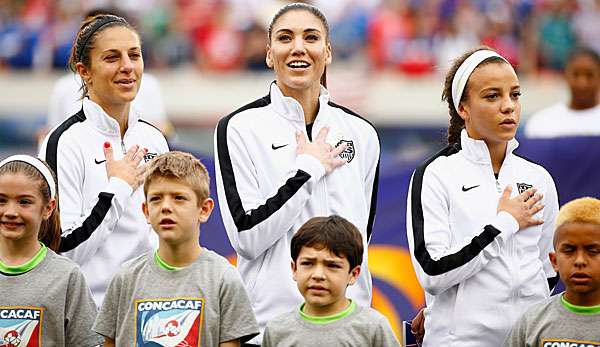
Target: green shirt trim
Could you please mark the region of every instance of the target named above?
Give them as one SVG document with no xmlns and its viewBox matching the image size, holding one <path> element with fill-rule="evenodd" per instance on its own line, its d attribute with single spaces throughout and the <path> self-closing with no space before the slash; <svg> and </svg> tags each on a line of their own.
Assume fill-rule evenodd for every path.
<svg viewBox="0 0 600 347">
<path fill-rule="evenodd" d="M 336 314 L 328 316 L 312 316 L 307 314 L 303 312 L 305 303 L 301 304 L 299 311 L 302 318 L 307 321 L 316 324 L 322 325 L 332 323 L 340 320 L 348 316 L 354 312 L 357 306 L 355 302 L 351 300 L 351 302 L 346 309 Z"/>
<path fill-rule="evenodd" d="M 182 269 L 184 268 L 182 267 L 177 267 L 170 265 L 167 263 L 162 259 L 160 257 L 158 254 L 158 251 L 155 251 L 154 256 L 154 258 L 158 266 L 165 270 L 170 271 L 178 271 Z"/>
<path fill-rule="evenodd" d="M 564 295 L 561 295 L 561 302 L 564 307 L 568 310 L 574 313 L 579 314 L 589 315 L 598 314 L 600 313 L 600 305 L 592 306 L 582 306 L 574 305 L 568 302 L 564 297 Z"/>
<path fill-rule="evenodd" d="M 11 275 L 19 275 L 31 271 L 43 261 L 48 251 L 47 247 L 42 243 L 40 241 L 41 249 L 28 261 L 20 265 L 15 266 L 11 266 L 6 264 L 0 260 L 0 272 Z"/>
</svg>

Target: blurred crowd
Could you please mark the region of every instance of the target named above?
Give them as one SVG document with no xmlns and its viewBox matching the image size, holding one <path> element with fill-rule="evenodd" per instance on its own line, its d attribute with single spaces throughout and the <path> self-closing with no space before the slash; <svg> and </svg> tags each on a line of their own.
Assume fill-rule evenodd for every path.
<svg viewBox="0 0 600 347">
<path fill-rule="evenodd" d="M 314 0 L 309 2 L 321 8 L 329 19 L 335 60 L 357 60 L 367 69 L 378 70 L 385 69 L 412 75 L 426 74 L 447 69 L 450 59 L 481 42 L 496 49 L 518 67 L 520 74 L 562 70 L 569 53 L 578 44 L 586 45 L 600 52 L 600 0 Z M 0 69 L 22 69 L 45 70 L 66 68 L 73 39 L 84 14 L 93 8 L 115 8 L 142 32 L 146 67 L 155 69 L 194 66 L 203 71 L 265 70 L 264 55 L 267 38 L 266 28 L 271 17 L 284 1 L 270 0 L 37 0 L 0 0 Z"/>
</svg>

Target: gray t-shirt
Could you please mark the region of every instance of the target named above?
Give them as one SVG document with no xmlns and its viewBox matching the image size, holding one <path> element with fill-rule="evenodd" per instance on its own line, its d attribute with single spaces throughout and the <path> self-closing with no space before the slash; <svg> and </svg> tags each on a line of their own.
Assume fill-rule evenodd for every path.
<svg viewBox="0 0 600 347">
<path fill-rule="evenodd" d="M 562 293 L 552 297 L 547 301 L 533 306 L 516 322 L 505 342 L 505 346 L 516 347 L 523 347 L 527 346 L 536 347 L 589 347 L 600 346 L 600 314 L 579 314 L 572 312 L 563 306 L 561 299 Z"/>
<path fill-rule="evenodd" d="M 177 271 L 169 271 L 159 266 L 154 259 L 154 252 L 150 252 L 128 261 L 111 281 L 102 306 L 92 330 L 117 341 L 116 346 L 145 346 L 154 343 L 165 346 L 216 346 L 220 343 L 237 339 L 245 341 L 256 335 L 259 331 L 249 299 L 237 271 L 226 259 L 203 247 L 201 254 L 193 264 Z"/>
<path fill-rule="evenodd" d="M 371 308 L 365 308 L 357 305 L 356 309 L 349 315 L 331 323 L 325 324 L 315 324 L 302 318 L 298 309 L 282 315 L 268 322 L 266 327 L 261 347 L 290 347 L 338 346 L 375 347 L 400 346 L 387 319 L 379 312 Z"/>
<path fill-rule="evenodd" d="M 0 273 L 0 346 L 97 346 L 103 342 L 103 338 L 91 330 L 97 311 L 84 278 L 77 265 L 68 259 L 48 250 L 46 256 L 36 267 L 29 271 L 18 275 L 7 275 Z"/>
</svg>

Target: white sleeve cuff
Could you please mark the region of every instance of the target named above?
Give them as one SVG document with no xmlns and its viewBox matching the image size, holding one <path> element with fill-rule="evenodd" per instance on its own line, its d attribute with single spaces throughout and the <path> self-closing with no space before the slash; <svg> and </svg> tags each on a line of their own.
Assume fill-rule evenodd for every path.
<svg viewBox="0 0 600 347">
<path fill-rule="evenodd" d="M 318 159 L 310 155 L 306 154 L 302 154 L 297 156 L 296 161 L 297 168 L 307 173 L 316 181 L 320 180 L 325 174 L 325 168 Z"/>
<path fill-rule="evenodd" d="M 114 194 L 116 198 L 120 200 L 124 198 L 128 197 L 132 195 L 133 191 L 132 187 L 125 181 L 117 177 L 110 177 L 108 186 L 106 192 Z"/>
<path fill-rule="evenodd" d="M 505 241 L 510 236 L 516 233 L 519 229 L 519 225 L 516 219 L 509 213 L 505 211 L 500 211 L 497 215 L 492 225 L 501 232 L 501 236 Z"/>
</svg>

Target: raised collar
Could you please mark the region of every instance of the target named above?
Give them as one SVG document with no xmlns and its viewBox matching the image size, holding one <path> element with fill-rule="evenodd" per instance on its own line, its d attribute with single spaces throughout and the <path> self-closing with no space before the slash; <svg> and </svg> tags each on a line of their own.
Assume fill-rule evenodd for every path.
<svg viewBox="0 0 600 347">
<path fill-rule="evenodd" d="M 470 138 L 467 133 L 466 129 L 461 130 L 461 146 L 463 154 L 470 160 L 474 162 L 484 164 L 491 165 L 491 160 L 488 148 L 483 140 L 478 140 Z M 507 160 L 512 152 L 517 148 L 519 144 L 517 140 L 514 138 L 509 141 L 507 146 L 505 160 Z"/>
<path fill-rule="evenodd" d="M 271 103 L 275 112 L 283 117 L 292 121 L 300 122 L 305 123 L 304 112 L 300 103 L 291 97 L 284 96 L 283 94 L 275 82 L 272 82 L 270 88 L 270 93 Z M 319 99 L 320 105 L 324 105 L 328 104 L 330 97 L 328 90 L 322 86 L 320 86 L 320 92 Z M 319 113 L 320 115 L 324 107 L 319 107 Z"/>
<path fill-rule="evenodd" d="M 116 135 L 120 136 L 120 127 L 117 121 L 106 113 L 100 106 L 86 97 L 83 100 L 83 110 L 86 117 L 100 132 L 112 135 Z M 130 110 L 128 120 L 128 129 L 134 127 L 140 118 L 139 114 L 134 107 L 133 108 L 130 103 Z"/>
</svg>

